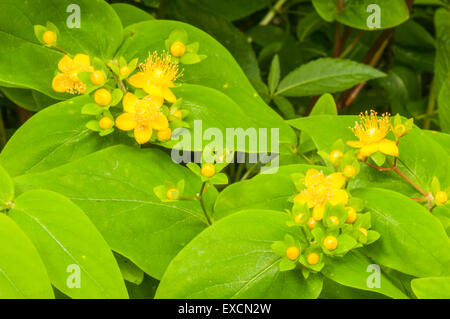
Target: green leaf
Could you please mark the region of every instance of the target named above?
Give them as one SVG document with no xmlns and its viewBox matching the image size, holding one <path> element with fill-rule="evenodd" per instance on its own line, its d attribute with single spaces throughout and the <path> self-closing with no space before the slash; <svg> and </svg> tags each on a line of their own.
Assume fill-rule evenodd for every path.
<svg viewBox="0 0 450 319">
<path fill-rule="evenodd" d="M 421 25 L 413 20 L 410 20 L 404 23 L 403 23 L 396 28 L 394 35 L 396 40 L 396 44 L 406 47 L 414 47 L 423 50 L 435 50 L 436 42 L 432 35 Z"/>
<path fill-rule="evenodd" d="M 311 168 L 322 170 L 326 173 L 332 172 L 329 168 L 309 165 L 298 164 L 292 165 L 281 166 L 277 172 L 273 174 L 260 174 L 251 179 L 232 184 L 222 191 L 217 198 L 214 208 L 214 217 L 216 220 L 223 217 L 245 209 L 268 209 L 279 210 L 290 209 L 293 205 L 287 200 L 297 193 L 294 183 L 290 176 L 295 173 L 304 173 Z"/>
<path fill-rule="evenodd" d="M 320 296 L 318 297 L 321 299 L 387 299 L 390 297 L 381 294 L 370 291 L 353 288 L 346 286 L 340 284 L 325 277 L 323 279 L 323 288 Z"/>
<path fill-rule="evenodd" d="M 301 19 L 297 25 L 296 32 L 298 38 L 300 42 L 303 42 L 308 36 L 316 31 L 325 25 L 324 21 L 321 18 L 316 12 L 312 12 L 307 14 Z M 314 0 L 313 3 L 314 5 Z"/>
<path fill-rule="evenodd" d="M 280 143 L 296 144 L 295 134 L 275 111 L 265 104 L 263 100 L 258 95 L 239 66 L 228 51 L 219 43 L 206 33 L 196 28 L 180 22 L 172 21 L 148 21 L 129 26 L 125 29 L 126 34 L 124 42 L 116 56 L 123 56 L 128 60 L 138 57 L 140 62 L 144 61 L 149 52 L 157 51 L 162 52 L 165 48 L 165 41 L 173 30 L 179 28 L 186 30 L 190 41 L 200 43 L 199 54 L 203 54 L 208 57 L 199 63 L 191 65 L 183 65 L 184 70 L 182 79 L 184 83 L 200 85 L 215 89 L 222 92 L 234 101 L 248 117 L 252 118 L 257 127 L 278 127 Z"/>
<path fill-rule="evenodd" d="M 33 90 L 18 88 L 10 88 L 4 87 L 0 89 L 5 95 L 5 96 L 16 104 L 28 110 L 37 112 L 46 107 L 50 105 L 59 102 L 37 91 Z"/>
<path fill-rule="evenodd" d="M 55 297 L 44 265 L 38 253 L 32 243 L 23 232 L 9 217 L 4 214 L 0 214 L 0 298 L 4 299 L 41 298 L 46 299 Z"/>
<path fill-rule="evenodd" d="M 122 23 L 122 27 L 126 27 L 132 24 L 144 21 L 156 19 L 152 15 L 145 11 L 133 5 L 125 3 L 112 3 L 111 6 L 119 17 Z"/>
<path fill-rule="evenodd" d="M 326 93 L 321 96 L 320 97 L 315 104 L 310 114 L 310 116 L 317 115 L 329 114 L 330 115 L 337 115 L 337 109 L 335 101 L 332 95 L 328 93 Z"/>
<path fill-rule="evenodd" d="M 132 283 L 126 282 L 127 287 L 130 298 L 131 299 L 153 299 L 157 288 L 159 284 L 159 281 L 145 274 L 144 273 L 144 278 L 142 283 L 138 285 Z"/>
<path fill-rule="evenodd" d="M 133 142 L 127 135 L 115 133 L 103 138 L 99 137 L 97 133 L 90 130 L 84 125 L 93 117 L 81 114 L 82 107 L 92 100 L 87 96 L 81 96 L 49 107 L 35 115 L 24 124 L 20 129 L 16 131 L 0 154 L 0 163 L 9 173 L 12 177 L 27 173 L 43 171 L 64 164 L 111 145 L 121 143 L 128 144 Z"/>
<path fill-rule="evenodd" d="M 5 207 L 5 204 L 11 201 L 14 197 L 14 185 L 12 180 L 9 175 L 4 168 L 0 165 L 0 210 Z"/>
<path fill-rule="evenodd" d="M 411 280 L 411 285 L 412 289 L 416 296 L 420 299 L 450 299 L 450 277 L 429 277 L 427 278 L 419 278 Z"/>
<path fill-rule="evenodd" d="M 277 107 L 285 118 L 289 119 L 295 117 L 295 109 L 291 102 L 286 98 L 282 96 L 274 96 L 273 99 L 274 102 Z"/>
<path fill-rule="evenodd" d="M 336 6 L 336 2 L 333 0 L 312 0 L 312 3 L 317 12 L 322 18 L 323 19 L 328 22 L 332 22 L 335 18 L 337 14 Z"/>
<path fill-rule="evenodd" d="M 279 83 L 280 77 L 280 66 L 279 59 L 278 55 L 275 55 L 272 61 L 268 77 L 268 85 L 270 92 L 271 96 L 274 93 Z"/>
<path fill-rule="evenodd" d="M 286 225 L 287 215 L 281 212 L 260 210 L 252 210 L 234 214 L 215 223 L 189 243 L 172 261 L 162 279 L 156 294 L 156 298 L 317 298 L 322 288 L 322 279 L 317 275 L 311 275 L 306 281 L 298 270 L 279 272 L 280 256 L 274 253 L 271 247 L 272 243 L 283 238 L 286 233 L 293 232 Z"/>
<path fill-rule="evenodd" d="M 12 0 L 4 0 L 0 6 L 0 40 L 2 44 L 0 48 L 0 55 L 5 58 L 0 61 L 0 82 L 6 83 L 10 86 L 19 86 L 34 89 L 52 97 L 60 99 L 70 95 L 53 92 L 51 87 L 52 79 L 57 68 L 58 61 L 62 58 L 63 54 L 57 51 L 46 48 L 40 44 L 34 33 L 34 25 L 44 24 L 48 21 L 54 24 L 59 30 L 57 45 L 71 54 L 83 53 L 104 59 L 111 58 L 123 39 L 122 28 L 120 21 L 113 9 L 104 1 L 81 0 L 76 3 L 80 9 L 80 28 L 69 28 L 66 21 L 73 22 L 73 11 L 66 13 L 69 5 L 74 3 L 69 0 L 37 0 L 30 2 L 19 2 Z M 47 10 L 42 8 L 52 8 Z"/>
<path fill-rule="evenodd" d="M 180 149 L 181 146 L 176 146 L 177 144 L 182 145 L 185 150 L 202 151 L 208 144 L 216 142 L 221 143 L 220 149 L 227 147 L 227 143 L 233 142 L 233 136 L 227 138 L 227 129 L 239 128 L 243 130 L 242 132 L 236 131 L 236 135 L 235 139 L 242 139 L 245 134 L 252 135 L 253 132 L 257 140 L 251 140 L 256 143 L 235 143 L 234 149 L 230 144 L 229 149 L 245 152 L 258 153 L 260 143 L 264 135 L 260 135 L 259 128 L 267 128 L 267 134 L 266 138 L 268 151 L 272 147 L 271 140 L 272 132 L 271 128 L 277 128 L 275 123 L 270 122 L 267 118 L 263 122 L 248 115 L 242 108 L 226 95 L 219 91 L 214 89 L 199 85 L 183 84 L 181 87 L 172 89 L 177 97 L 183 99 L 183 109 L 189 110 L 189 116 L 183 120 L 188 123 L 191 140 L 188 142 L 184 141 L 184 134 L 180 132 L 183 137 L 179 137 L 174 132 L 172 139 L 162 144 L 164 147 Z M 208 128 L 212 136 L 207 137 L 204 133 Z M 220 134 L 214 133 L 220 129 Z"/>
<path fill-rule="evenodd" d="M 445 207 L 444 205 L 435 207 L 432 212 L 434 216 L 436 216 L 444 227 L 448 235 L 450 236 L 450 206 L 447 204 Z"/>
<path fill-rule="evenodd" d="M 333 258 L 328 258 L 326 264 L 321 273 L 326 277 L 340 284 L 354 288 L 379 293 L 392 298 L 399 298 L 403 299 L 408 297 L 404 293 L 391 282 L 389 278 L 385 276 L 382 272 L 379 273 L 380 277 L 379 288 L 375 285 L 371 286 L 372 282 L 369 277 L 374 273 L 369 266 L 374 264 L 373 262 L 358 251 L 351 251 L 343 257 Z"/>
<path fill-rule="evenodd" d="M 378 14 L 379 20 L 379 26 L 376 26 L 375 29 L 385 29 L 397 26 L 409 19 L 409 12 L 405 1 L 379 0 L 361 0 L 357 1 L 346 1 L 342 11 L 338 13 L 336 19 L 340 22 L 348 26 L 364 30 L 373 30 L 374 28 L 369 23 L 375 21 L 371 16 Z M 376 8 L 372 7 L 376 4 Z"/>
<path fill-rule="evenodd" d="M 382 235 L 380 239 L 365 248 L 369 256 L 378 263 L 405 273 L 419 277 L 438 276 L 447 271 L 450 264 L 450 240 L 441 223 L 424 208 L 407 197 L 393 191 L 371 188 L 373 189 L 359 189 L 352 192 L 353 195 L 365 200 L 366 206 L 371 212 L 372 228 Z"/>
<path fill-rule="evenodd" d="M 114 255 L 116 259 L 121 272 L 124 279 L 131 283 L 133 283 L 137 285 L 139 285 L 143 282 L 144 278 L 144 272 L 127 258 L 119 254 L 115 253 Z"/>
<path fill-rule="evenodd" d="M 98 115 L 102 113 L 102 112 L 106 109 L 102 107 L 95 103 L 90 103 L 86 104 L 82 107 L 81 112 L 82 114 L 93 115 Z"/>
<path fill-rule="evenodd" d="M 352 61 L 333 58 L 321 58 L 304 64 L 287 75 L 280 83 L 276 94 L 280 94 L 286 96 L 307 96 L 326 93 L 331 93 L 345 90 L 361 82 L 385 76 L 383 72 L 366 65 Z"/>
<path fill-rule="evenodd" d="M 449 35 L 450 29 L 450 12 L 443 8 L 441 8 L 435 11 L 434 22 L 436 33 L 436 57 L 434 66 L 435 82 L 435 91 L 438 95 L 441 90 L 441 88 L 444 84 L 450 77 L 450 39 Z"/>
<path fill-rule="evenodd" d="M 450 133 L 450 76 L 445 83 L 442 86 L 440 92 L 438 96 L 438 103 L 439 117 L 440 125 L 441 129 L 443 132 Z"/>
<path fill-rule="evenodd" d="M 207 226 L 207 222 L 198 200 L 190 200 L 163 202 L 154 194 L 153 189 L 168 182 L 176 183 L 182 179 L 185 180 L 184 197 L 194 198 L 202 186 L 200 179 L 183 166 L 173 163 L 168 155 L 157 149 L 140 149 L 119 145 L 102 150 L 70 163 L 42 173 L 24 175 L 15 179 L 18 192 L 23 192 L 30 189 L 41 188 L 52 190 L 64 195 L 70 199 L 84 211 L 98 229 L 113 250 L 128 258 L 140 268 L 154 278 L 160 278 L 168 264 L 178 251 Z M 211 206 L 217 192 L 210 186 L 205 194 L 205 201 L 207 208 Z"/>
<path fill-rule="evenodd" d="M 399 46 L 394 46 L 393 51 L 395 64 L 401 64 L 406 65 L 418 72 L 428 72 L 432 73 L 433 71 L 435 57 L 434 52 L 428 51 L 422 51 L 417 49 L 411 48 L 407 48 Z"/>
<path fill-rule="evenodd" d="M 63 293 L 73 298 L 127 298 L 126 289 L 118 266 L 108 245 L 83 211 L 62 195 L 46 190 L 33 190 L 20 195 L 15 201 L 15 207 L 9 211 L 9 215 L 29 237 L 38 251 L 47 269 L 52 284 Z M 70 265 L 79 268 L 80 287 L 69 286 L 70 279 Z"/>
</svg>

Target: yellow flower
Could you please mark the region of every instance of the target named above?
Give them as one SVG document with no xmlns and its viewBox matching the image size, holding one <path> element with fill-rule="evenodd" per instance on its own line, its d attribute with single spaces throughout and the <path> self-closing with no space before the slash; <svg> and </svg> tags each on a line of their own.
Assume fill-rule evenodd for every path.
<svg viewBox="0 0 450 319">
<path fill-rule="evenodd" d="M 58 62 L 58 68 L 60 72 L 55 76 L 52 82 L 52 87 L 54 91 L 59 92 L 67 92 L 73 94 L 81 94 L 85 93 L 86 89 L 86 84 L 79 79 L 78 74 L 82 72 L 91 72 L 94 70 L 90 63 L 90 56 L 83 54 L 77 54 L 73 59 L 66 55 Z"/>
<path fill-rule="evenodd" d="M 309 208 L 314 208 L 313 217 L 316 221 L 322 219 L 324 210 L 324 206 L 327 201 L 332 205 L 336 205 L 340 203 L 347 204 L 348 202 L 348 195 L 345 190 L 341 189 L 345 184 L 345 178 L 342 173 L 333 173 L 327 176 L 325 176 L 323 172 L 315 169 L 309 169 L 306 173 L 304 183 L 306 188 L 295 197 L 294 201 L 300 204 L 307 204 Z"/>
<path fill-rule="evenodd" d="M 149 54 L 149 56 L 144 63 L 139 66 L 141 71 L 129 78 L 128 80 L 130 84 L 137 88 L 141 88 L 150 95 L 164 99 L 173 104 L 177 99 L 170 89 L 170 88 L 174 87 L 174 81 L 181 76 L 178 69 L 178 63 L 172 62 L 170 55 L 163 53 L 160 57 L 156 51 L 152 54 Z"/>
<path fill-rule="evenodd" d="M 361 113 L 360 117 L 361 119 L 361 123 L 355 123 L 355 127 L 351 129 L 359 141 L 348 141 L 347 144 L 352 147 L 360 149 L 358 158 L 366 158 L 377 152 L 397 157 L 399 153 L 398 147 L 395 142 L 385 138 L 391 128 L 391 124 L 389 114 L 385 113 L 379 119 L 375 111 L 371 110 L 369 114 L 366 110 L 365 114 Z"/>
<path fill-rule="evenodd" d="M 135 139 L 139 144 L 143 144 L 149 141 L 152 137 L 153 129 L 157 131 L 167 129 L 169 125 L 167 117 L 161 112 L 160 108 L 164 99 L 148 95 L 142 99 L 138 99 L 134 94 L 127 92 L 123 99 L 123 108 L 125 112 L 116 119 L 116 126 L 120 129 L 126 131 L 134 130 L 134 135 Z"/>
</svg>

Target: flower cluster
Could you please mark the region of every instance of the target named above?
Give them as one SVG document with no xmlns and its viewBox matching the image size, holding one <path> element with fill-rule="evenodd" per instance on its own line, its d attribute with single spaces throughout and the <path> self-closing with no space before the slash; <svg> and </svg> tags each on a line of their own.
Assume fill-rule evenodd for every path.
<svg viewBox="0 0 450 319">
<path fill-rule="evenodd" d="M 179 68 L 179 63 L 188 64 L 198 63 L 207 56 L 197 54 L 199 42 L 188 43 L 188 33 L 182 29 L 173 30 L 166 41 L 167 51 L 149 53 L 144 62 L 139 64 L 137 57 L 128 62 L 122 57 L 106 62 L 101 60 L 82 53 L 73 56 L 57 46 L 59 37 L 59 31 L 51 22 L 45 26 L 35 25 L 35 35 L 44 46 L 66 53 L 58 63 L 52 83 L 53 90 L 60 93 L 79 94 L 84 94 L 92 96 L 92 102 L 85 105 L 82 109 L 82 114 L 95 116 L 96 120 L 91 120 L 86 123 L 87 128 L 98 132 L 101 137 L 114 132 L 114 126 L 132 136 L 138 144 L 144 144 L 148 142 L 155 142 L 164 143 L 171 139 L 173 128 L 189 126 L 183 120 L 188 115 L 188 111 L 182 108 L 183 103 L 181 98 L 177 98 L 172 90 L 176 85 L 176 80 L 180 78 L 183 72 Z M 122 112 L 113 107 L 119 106 L 122 100 Z"/>
<path fill-rule="evenodd" d="M 370 213 L 364 213 L 364 206 L 362 201 L 349 195 L 345 188 L 348 178 L 341 172 L 335 172 L 327 175 L 322 171 L 312 168 L 304 174 L 293 174 L 292 178 L 299 192 L 293 199 L 294 204 L 292 210 L 288 212 L 290 217 L 287 225 L 295 229 L 294 233 L 286 235 L 283 241 L 275 242 L 272 246 L 273 250 L 282 257 L 280 264 L 280 271 L 290 270 L 299 266 L 304 276 L 308 276 L 310 272 L 318 272 L 326 265 L 326 258 L 342 257 L 350 250 L 373 242 L 379 238 L 379 234 L 371 229 Z"/>
<path fill-rule="evenodd" d="M 72 94 L 84 94 L 86 91 L 86 84 L 81 81 L 79 74 L 83 72 L 90 72 L 95 71 L 91 65 L 90 56 L 83 54 L 76 54 L 73 59 L 66 55 L 58 62 L 58 70 L 61 71 L 57 73 L 53 79 L 52 84 L 53 90 L 60 93 L 65 92 Z"/>
</svg>

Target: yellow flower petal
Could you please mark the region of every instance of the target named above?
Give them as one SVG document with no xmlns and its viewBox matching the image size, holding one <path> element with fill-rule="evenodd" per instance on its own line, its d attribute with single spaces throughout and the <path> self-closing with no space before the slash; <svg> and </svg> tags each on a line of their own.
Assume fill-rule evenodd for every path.
<svg viewBox="0 0 450 319">
<path fill-rule="evenodd" d="M 164 102 L 164 98 L 160 96 L 146 95 L 142 100 L 152 107 L 156 107 L 158 110 L 162 106 Z"/>
<path fill-rule="evenodd" d="M 135 108 L 136 104 L 139 100 L 135 95 L 129 92 L 127 92 L 123 98 L 122 104 L 123 102 L 123 107 L 124 111 L 128 113 L 132 113 L 135 112 Z"/>
<path fill-rule="evenodd" d="M 298 203 L 303 205 L 304 204 L 307 202 L 307 197 L 305 193 L 306 192 L 302 192 L 298 194 L 297 194 L 294 199 L 294 202 Z"/>
<path fill-rule="evenodd" d="M 76 54 L 73 60 L 74 65 L 77 67 L 86 68 L 90 66 L 90 58 L 88 55 L 84 54 Z"/>
<path fill-rule="evenodd" d="M 384 154 L 393 156 L 397 157 L 399 154 L 399 150 L 397 144 L 393 141 L 386 139 L 385 139 L 379 142 L 379 151 Z"/>
<path fill-rule="evenodd" d="M 167 118 L 163 113 L 159 112 L 155 115 L 154 119 L 150 120 L 150 126 L 156 130 L 161 130 L 166 128 L 169 127 L 168 119 Z"/>
<path fill-rule="evenodd" d="M 343 174 L 339 172 L 338 172 L 330 174 L 326 177 L 326 181 L 328 182 L 330 186 L 337 189 L 342 187 L 345 183 L 345 178 Z"/>
<path fill-rule="evenodd" d="M 344 205 L 348 203 L 348 194 L 345 190 L 341 189 L 336 189 L 332 197 L 329 201 L 331 205 L 333 205 L 334 206 L 342 203 Z"/>
<path fill-rule="evenodd" d="M 161 87 L 153 84 L 147 84 L 143 86 L 143 90 L 150 95 L 157 97 L 163 97 L 163 91 Z"/>
<path fill-rule="evenodd" d="M 129 78 L 128 81 L 131 85 L 137 88 L 143 88 L 147 83 L 148 82 L 146 77 L 144 73 L 143 72 L 139 72 Z"/>
<path fill-rule="evenodd" d="M 66 75 L 59 73 L 61 74 L 57 74 L 53 79 L 52 84 L 52 88 L 54 91 L 62 93 L 62 92 L 66 92 L 67 89 L 71 87 L 72 83 L 72 82 Z"/>
<path fill-rule="evenodd" d="M 374 153 L 376 153 L 379 149 L 379 143 L 375 143 L 371 144 L 365 145 L 361 148 L 360 152 L 361 156 L 368 157 Z"/>
<path fill-rule="evenodd" d="M 134 136 L 137 143 L 142 144 L 146 143 L 151 139 L 152 133 L 152 129 L 146 126 L 137 126 L 134 130 Z"/>
<path fill-rule="evenodd" d="M 168 87 L 164 87 L 163 89 L 163 93 L 164 99 L 171 103 L 177 102 L 176 101 L 176 97 L 173 93 Z"/>
<path fill-rule="evenodd" d="M 312 187 L 322 182 L 324 177 L 323 172 L 315 169 L 309 169 L 306 173 L 305 180 L 304 184 L 309 188 L 310 187 Z"/>
<path fill-rule="evenodd" d="M 67 55 L 65 55 L 58 63 L 58 69 L 62 72 L 68 72 L 74 68 L 74 63 L 72 59 Z"/>
<path fill-rule="evenodd" d="M 359 148 L 363 147 L 364 144 L 360 141 L 347 141 L 347 145 L 349 145 L 351 147 L 355 148 Z"/>
<path fill-rule="evenodd" d="M 127 131 L 134 129 L 136 126 L 137 125 L 136 120 L 134 115 L 129 113 L 122 113 L 116 120 L 116 125 L 120 130 Z"/>
<path fill-rule="evenodd" d="M 312 216 L 316 221 L 320 221 L 323 217 L 324 216 L 325 206 L 323 205 L 319 205 L 314 207 Z"/>
</svg>

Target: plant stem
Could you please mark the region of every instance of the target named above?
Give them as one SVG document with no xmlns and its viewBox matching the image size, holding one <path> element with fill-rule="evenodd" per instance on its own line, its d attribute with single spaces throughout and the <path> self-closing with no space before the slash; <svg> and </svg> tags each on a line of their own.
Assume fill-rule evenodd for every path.
<svg viewBox="0 0 450 319">
<path fill-rule="evenodd" d="M 416 120 L 423 119 L 439 114 L 439 111 L 437 110 L 433 110 L 433 112 L 429 114 L 423 114 L 416 116 L 415 117 Z"/>
<path fill-rule="evenodd" d="M 66 54 L 64 55 L 69 55 L 69 53 L 65 50 L 55 45 L 54 47 L 53 45 L 54 48 L 62 53 Z"/>
<path fill-rule="evenodd" d="M 287 0 L 278 0 L 274 6 L 269 11 L 259 24 L 259 25 L 263 26 L 268 25 L 275 16 L 276 13 L 286 1 Z"/>
<path fill-rule="evenodd" d="M 402 172 L 396 167 L 394 166 L 392 170 L 394 171 L 409 183 L 415 188 L 423 195 L 427 197 L 428 195 L 421 187 L 414 182 Z"/>
<path fill-rule="evenodd" d="M 431 210 L 432 198 L 431 194 L 422 189 L 420 186 L 413 181 L 397 167 L 397 161 L 396 159 L 393 166 L 387 159 L 387 163 L 392 167 L 388 168 L 385 168 L 376 166 L 368 162 L 366 162 L 367 165 L 379 171 L 393 171 L 415 188 L 418 191 L 423 195 L 425 196 L 425 199 L 428 203 L 428 209 Z M 423 198 L 411 198 L 414 200 L 420 200 Z"/>
<path fill-rule="evenodd" d="M 203 200 L 204 191 L 206 191 L 205 186 L 206 186 L 206 182 L 203 182 L 201 188 L 199 196 L 199 200 L 203 211 L 205 216 L 208 223 L 208 225 L 212 225 L 212 220 L 206 208 L 205 204 Z"/>
<path fill-rule="evenodd" d="M 425 116 L 423 128 L 428 130 L 429 128 L 430 130 L 431 122 L 431 118 L 429 118 L 433 115 L 435 103 L 435 90 L 434 79 L 433 79 L 430 86 L 430 90 L 428 102 L 427 107 L 426 116 Z"/>
<path fill-rule="evenodd" d="M 124 84 L 118 75 L 114 73 L 114 71 L 106 64 L 105 64 L 111 71 L 114 76 L 115 77 L 120 89 L 121 89 L 122 93 L 125 94 L 127 93 L 127 90 Z"/>
<path fill-rule="evenodd" d="M 234 181 L 237 182 L 241 177 L 243 171 L 245 167 L 245 163 L 239 163 L 237 168 L 236 173 L 234 177 Z"/>
<path fill-rule="evenodd" d="M 393 28 L 383 31 L 383 32 L 365 56 L 362 61 L 362 63 L 367 64 L 373 67 L 377 65 L 388 43 L 393 32 Z M 356 86 L 342 93 L 340 99 L 340 103 L 338 103 L 341 109 L 347 107 L 354 101 L 361 91 L 364 86 L 365 86 L 366 82 L 361 82 Z"/>
<path fill-rule="evenodd" d="M 258 165 L 259 162 L 257 162 L 251 166 L 242 177 L 240 180 L 242 181 L 248 178 L 249 176 L 254 170 Z"/>
<path fill-rule="evenodd" d="M 362 30 L 360 31 L 359 31 L 353 40 L 340 55 L 339 58 L 341 58 L 341 59 L 348 55 L 351 51 L 356 45 L 359 41 L 364 33 L 364 31 Z"/>
</svg>

